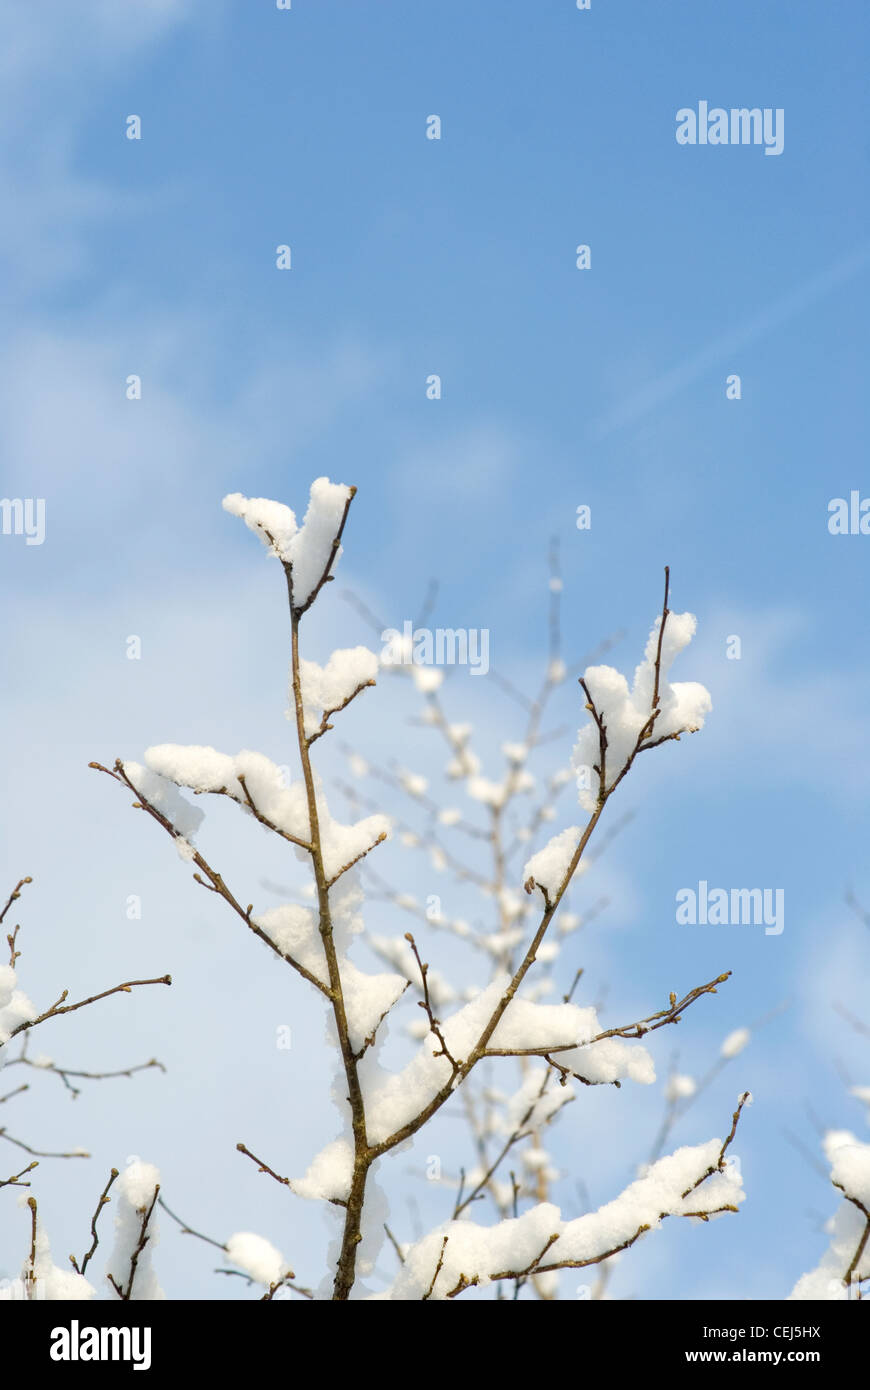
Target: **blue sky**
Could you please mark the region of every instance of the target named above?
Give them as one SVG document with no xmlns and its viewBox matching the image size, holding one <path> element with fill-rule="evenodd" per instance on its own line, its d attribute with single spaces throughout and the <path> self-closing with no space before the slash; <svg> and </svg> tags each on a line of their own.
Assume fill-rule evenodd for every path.
<svg viewBox="0 0 870 1390">
<path fill-rule="evenodd" d="M 866 1114 L 842 1081 L 870 1083 L 868 1047 L 833 1011 L 837 1000 L 865 1018 L 870 935 L 842 900 L 847 885 L 867 901 L 867 537 L 828 534 L 828 501 L 869 489 L 862 338 L 867 312 L 867 17 L 861 5 L 637 3 L 458 3 L 211 3 L 49 3 L 1 20 L 4 327 L 0 376 L 3 496 L 46 499 L 45 544 L 0 536 L 9 784 L 2 858 L 6 880 L 35 875 L 22 916 L 22 984 L 36 1000 L 171 969 L 181 989 L 109 1002 L 33 1041 L 69 1066 L 110 1066 L 158 1054 L 171 1071 L 95 1087 L 72 1106 L 47 1076 L 14 1123 L 40 1146 L 90 1145 L 94 1160 L 38 1171 L 48 1227 L 59 1252 L 78 1247 L 108 1166 L 136 1152 L 162 1167 L 169 1204 L 211 1233 L 262 1229 L 315 1281 L 326 1218 L 241 1168 L 234 1143 L 254 1134 L 296 1174 L 334 1130 L 315 1048 L 275 1057 L 272 1020 L 321 1037 L 316 1009 L 191 885 L 172 854 L 85 765 L 170 740 L 257 747 L 285 761 L 286 630 L 279 577 L 219 501 L 228 490 L 278 498 L 303 511 L 310 481 L 321 474 L 358 486 L 340 575 L 391 625 L 415 614 L 430 577 L 441 583 L 433 622 L 490 629 L 493 667 L 531 689 L 546 658 L 547 544 L 558 535 L 564 576 L 563 651 L 571 664 L 617 630 L 625 633 L 609 659 L 631 674 L 660 603 L 663 565 L 671 565 L 674 607 L 698 614 L 699 634 L 674 671 L 709 686 L 714 707 L 705 730 L 632 773 L 611 813 L 636 813 L 594 870 L 612 905 L 573 947 L 593 990 L 607 986 L 606 1023 L 622 1022 L 726 968 L 734 978 L 652 1047 L 662 1076 L 678 1043 L 681 1069 L 703 1073 L 727 1032 L 791 1001 L 683 1120 L 676 1143 L 724 1134 L 737 1091 L 754 1090 L 738 1146 L 750 1194 L 740 1216 L 699 1230 L 665 1228 L 619 1264 L 616 1296 L 782 1297 L 821 1254 L 833 1193 L 783 1135 L 818 1146 L 811 1119 L 866 1136 Z M 561 1161 L 603 1203 L 644 1157 L 660 1117 L 661 1092 L 589 1091 L 563 1117 Z M 676 928 L 674 893 L 697 882 L 785 888 L 786 930 Z M 440 775 L 430 737 L 408 722 L 414 703 L 387 681 L 342 732 L 362 750 Z M 675 112 L 699 103 L 784 109 L 785 149 L 677 145 Z M 483 753 L 517 733 L 516 710 L 492 684 L 452 672 L 445 700 L 479 726 Z M 209 1253 L 166 1232 L 164 1282 L 170 1295 L 238 1296 L 212 1275 Z M 336 591 L 311 630 L 311 656 L 372 637 Z M 582 711 L 573 688 L 562 689 L 543 768 L 567 758 Z M 253 838 L 238 869 L 281 881 L 282 866 Z M 391 874 L 422 896 L 432 875 L 393 856 Z M 217 845 L 240 855 L 230 824 L 215 816 Z M 133 929 L 122 905 L 140 891 L 148 908 Z M 396 1157 L 397 1181 L 414 1194 L 413 1160 Z M 127 634 L 142 635 L 143 661 L 125 660 Z M 142 116 L 142 141 L 124 138 L 128 114 Z M 124 398 L 128 374 L 142 376 L 142 401 Z M 274 268 L 280 243 L 292 245 L 292 271 Z M 727 374 L 740 373 L 743 398 L 726 400 Z M 428 374 L 442 376 L 443 399 L 426 400 Z M 443 120 L 441 141 L 424 138 L 430 113 Z M 591 246 L 591 269 L 575 269 L 577 244 Z M 742 660 L 725 659 L 730 634 L 742 637 Z M 554 828 L 577 820 L 567 794 Z M 581 503 L 593 509 L 589 532 L 574 524 Z M 569 1177 L 556 1200 L 578 1200 Z"/>
</svg>

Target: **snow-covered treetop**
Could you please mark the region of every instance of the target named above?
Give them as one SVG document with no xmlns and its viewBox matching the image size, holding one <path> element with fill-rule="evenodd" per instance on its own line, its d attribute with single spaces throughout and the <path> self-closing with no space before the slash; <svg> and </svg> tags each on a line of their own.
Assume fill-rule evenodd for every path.
<svg viewBox="0 0 870 1390">
<path fill-rule="evenodd" d="M 308 507 L 301 528 L 297 524 L 295 514 L 286 504 L 260 498 L 247 498 L 240 493 L 229 494 L 223 500 L 224 510 L 243 519 L 248 527 L 258 535 L 272 555 L 280 559 L 290 572 L 294 608 L 301 609 L 309 603 L 341 553 L 338 541 L 355 488 L 333 483 L 324 476 L 312 482 Z"/>
<path fill-rule="evenodd" d="M 246 521 L 287 575 L 292 627 L 289 718 L 293 726 L 295 771 L 251 749 L 230 755 L 204 745 L 152 744 L 141 763 L 117 760 L 112 774 L 171 838 L 199 884 L 222 898 L 254 935 L 316 989 L 327 1004 L 327 1035 L 336 1053 L 340 1132 L 313 1157 L 304 1176 L 282 1179 L 298 1197 L 327 1202 L 343 1210 L 342 1233 L 322 1295 L 341 1300 L 368 1295 L 364 1280 L 377 1267 L 387 1211 L 373 1170 L 391 1152 L 405 1147 L 477 1069 L 519 1058 L 524 1081 L 516 1095 L 504 1095 L 496 1128 L 513 1144 L 521 1131 L 531 1142 L 521 1159 L 538 1184 L 532 1209 L 485 1229 L 464 1216 L 476 1188 L 490 1183 L 484 1166 L 451 1221 L 411 1247 L 388 1297 L 450 1297 L 473 1284 L 576 1268 L 608 1258 L 669 1216 L 709 1216 L 736 1209 L 743 1196 L 738 1175 L 724 1160 L 747 1095 L 742 1096 L 729 1137 L 663 1157 L 601 1211 L 567 1222 L 540 1192 L 555 1174 L 536 1127 L 545 1126 L 575 1094 L 571 1085 L 650 1085 L 655 1079 L 653 1056 L 639 1042 L 646 1034 L 678 1021 L 689 1005 L 727 979 L 724 974 L 631 1025 L 601 1029 L 595 1007 L 540 1002 L 547 983 L 540 975 L 559 953 L 559 942 L 544 939 L 611 792 L 638 752 L 701 726 L 711 698 L 700 684 L 669 684 L 666 672 L 696 630 L 691 614 L 671 615 L 666 600 L 630 689 L 624 677 L 608 666 L 589 666 L 582 684 L 591 721 L 580 733 L 573 762 L 595 770 L 580 798 L 591 817 L 585 826 L 568 826 L 528 859 L 522 880 L 502 868 L 494 882 L 475 874 L 498 908 L 498 928 L 483 944 L 490 980 L 458 989 L 424 961 L 410 932 L 399 943 L 377 934 L 368 943 L 390 968 L 378 974 L 350 958 L 363 927 L 361 862 L 387 837 L 391 822 L 377 811 L 345 826 L 334 818 L 311 750 L 342 710 L 375 681 L 386 662 L 363 646 L 336 651 L 321 665 L 301 655 L 298 624 L 332 574 L 355 489 L 320 478 L 313 482 L 303 524 L 284 503 L 234 493 L 223 499 L 224 509 Z M 203 812 L 181 793 L 229 799 L 267 831 L 283 838 L 310 872 L 308 903 L 292 901 L 260 909 L 210 864 L 201 845 Z M 440 706 L 440 677 L 416 683 L 451 752 L 447 775 L 458 779 L 495 827 L 517 795 L 536 792 L 537 782 L 527 765 L 537 738 L 535 719 L 522 739 L 503 742 L 506 769 L 498 780 L 484 776 L 468 745 L 472 726 L 447 720 Z M 119 1287 L 158 1183 L 150 1168 L 120 1185 L 119 1246 L 110 1273 Z M 276 1244 L 242 1231 L 223 1246 L 237 1265 L 273 1292 L 291 1276 Z M 407 993 L 418 1005 L 413 1052 L 398 1068 L 384 1062 L 384 1023 Z M 435 806 L 429 779 L 395 761 L 390 775 L 397 786 L 442 826 L 466 829 L 462 811 Z M 493 1176 L 498 1215 L 506 1219 L 517 1199 Z M 546 690 L 564 681 L 568 668 L 551 648 Z M 160 1297 L 148 1262 L 136 1273 L 144 1296 Z M 14 981 L 0 976 L 0 1007 L 12 1008 Z M 546 804 L 533 814 L 536 829 L 556 814 Z M 543 904 L 524 899 L 519 884 L 543 894 Z M 432 864 L 444 868 L 445 852 L 433 844 Z M 458 918 L 451 925 L 458 937 L 472 934 Z M 565 914 L 566 932 L 580 920 Z M 546 795 L 566 780 L 553 778 Z"/>
<path fill-rule="evenodd" d="M 667 674 L 676 656 L 690 643 L 698 624 L 692 613 L 674 614 L 667 610 L 667 591 L 664 611 L 655 622 L 647 642 L 643 660 L 636 668 L 631 689 L 624 675 L 609 665 L 587 667 L 582 683 L 587 696 L 588 723 L 580 730 L 571 763 L 578 776 L 579 802 L 586 811 L 594 812 L 602 794 L 610 791 L 631 764 L 637 752 L 701 728 L 713 702 L 707 689 L 697 682 L 668 683 Z M 601 776 L 602 756 L 605 766 Z"/>
</svg>

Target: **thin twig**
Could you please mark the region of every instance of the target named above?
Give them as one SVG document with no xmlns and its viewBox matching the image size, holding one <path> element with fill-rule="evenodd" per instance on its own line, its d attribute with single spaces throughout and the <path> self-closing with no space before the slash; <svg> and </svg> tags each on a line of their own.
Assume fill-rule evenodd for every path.
<svg viewBox="0 0 870 1390">
<path fill-rule="evenodd" d="M 0 913 L 0 923 L 2 923 L 10 907 L 21 895 L 20 891 L 25 884 L 30 884 L 33 880 L 29 875 L 20 879 L 12 891 L 5 905 Z M 10 949 L 10 966 L 14 968 L 21 953 L 16 948 L 16 944 L 19 927 L 17 924 L 6 939 Z"/>
<path fill-rule="evenodd" d="M 119 1174 L 118 1169 L 112 1168 L 106 1185 L 101 1194 L 91 1220 L 92 1245 L 83 1258 L 81 1268 L 79 1268 L 74 1256 L 70 1256 L 70 1262 L 77 1273 L 84 1275 L 88 1265 L 99 1243 L 98 1233 L 96 1227 L 99 1216 L 104 1206 L 111 1200 L 108 1195 L 109 1191 Z"/>
<path fill-rule="evenodd" d="M 423 1296 L 422 1301 L 428 1301 L 431 1297 L 439 1274 L 443 1265 L 445 1251 L 447 1246 L 449 1237 L 446 1234 L 443 1238 L 437 1264 L 427 1291 Z"/>
<path fill-rule="evenodd" d="M 34 1160 L 28 1165 L 17 1173 L 4 1180 L 0 1180 L 0 1188 L 10 1185 L 16 1185 L 25 1187 L 29 1187 L 31 1183 L 20 1183 L 18 1180 L 38 1166 L 38 1161 Z"/>
<path fill-rule="evenodd" d="M 157 1068 L 166 1073 L 166 1068 L 162 1063 L 155 1059 L 123 1069 L 99 1073 L 62 1068 L 53 1063 L 41 1063 L 21 1055 L 10 1060 L 6 1066 L 24 1065 L 38 1071 L 55 1074 L 74 1097 L 81 1093 L 80 1089 L 71 1084 L 67 1078 L 73 1077 L 82 1079 L 99 1080 L 131 1077 L 136 1073 L 148 1069 Z"/>
<path fill-rule="evenodd" d="M 440 1045 L 440 1050 L 433 1053 L 434 1057 L 443 1056 L 450 1062 L 455 1075 L 459 1070 L 460 1065 L 450 1052 L 439 1023 L 432 1008 L 427 978 L 429 969 L 429 964 L 422 961 L 412 933 L 405 933 L 405 938 L 409 943 L 421 975 L 423 994 L 423 999 L 417 1003 L 426 1012 L 429 1023 L 430 1029 Z"/>
<path fill-rule="evenodd" d="M 405 1261 L 405 1258 L 401 1248 L 396 1238 L 388 1225 L 384 1222 L 384 1229 L 395 1251 L 400 1264 L 403 1265 Z"/>
<path fill-rule="evenodd" d="M 82 1150 L 78 1151 L 60 1152 L 40 1151 L 11 1136 L 5 1128 L 0 1128 L 0 1138 L 4 1139 L 28 1153 L 37 1157 L 46 1158 L 90 1158 L 90 1154 Z"/>
<path fill-rule="evenodd" d="M 133 987 L 157 984 L 172 985 L 171 975 L 156 978 L 144 979 L 125 982 L 70 1005 L 64 1003 L 68 995 L 68 990 L 64 990 L 56 1003 L 35 1019 L 23 1022 L 10 1031 L 10 1038 L 35 1027 L 50 1018 L 69 1013 L 121 992 L 129 993 Z"/>
</svg>

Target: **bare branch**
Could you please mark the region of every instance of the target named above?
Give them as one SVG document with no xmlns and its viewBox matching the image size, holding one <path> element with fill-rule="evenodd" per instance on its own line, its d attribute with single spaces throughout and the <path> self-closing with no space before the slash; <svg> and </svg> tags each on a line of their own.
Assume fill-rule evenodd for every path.
<svg viewBox="0 0 870 1390">
<path fill-rule="evenodd" d="M 28 1165 L 17 1173 L 4 1180 L 0 1180 L 0 1188 L 9 1185 L 16 1185 L 25 1187 L 29 1187 L 30 1183 L 20 1183 L 18 1180 L 38 1166 L 38 1161 L 34 1160 Z"/>
<path fill-rule="evenodd" d="M 0 913 L 0 923 L 2 923 L 11 906 L 21 895 L 20 891 L 25 884 L 30 884 L 33 880 L 29 875 L 20 879 L 12 891 L 5 905 Z M 14 968 L 17 960 L 21 953 L 16 948 L 16 944 L 19 928 L 17 924 L 11 933 L 7 934 L 6 938 L 10 949 L 10 959 L 9 964 Z"/>
<path fill-rule="evenodd" d="M 32 1300 L 36 1293 L 36 1268 L 37 1208 L 36 1199 L 32 1196 L 26 1200 L 31 1213 L 31 1243 L 28 1261 L 25 1273 L 25 1295 L 28 1300 Z"/>
<path fill-rule="evenodd" d="M 411 933 L 405 933 L 405 938 L 409 943 L 421 974 L 423 994 L 423 999 L 417 1003 L 426 1012 L 429 1023 L 430 1030 L 440 1045 L 440 1050 L 433 1053 L 435 1057 L 444 1056 L 452 1066 L 454 1076 L 460 1069 L 460 1065 L 450 1052 L 437 1019 L 432 1008 L 427 979 L 429 967 L 428 963 L 424 963 L 421 958 L 414 938 Z"/>
<path fill-rule="evenodd" d="M 293 600 L 292 565 L 288 562 L 283 562 L 287 581 L 292 617 L 297 623 L 314 602 L 324 584 L 331 579 L 330 571 L 340 548 L 340 543 L 347 519 L 350 506 L 357 490 L 355 486 L 351 485 L 337 532 L 331 544 L 329 557 L 320 578 L 308 597 L 302 604 L 296 605 Z"/>
<path fill-rule="evenodd" d="M 199 1232 L 190 1227 L 168 1207 L 164 1200 L 161 1196 L 158 1200 L 160 1206 L 180 1228 L 182 1233 L 191 1235 L 225 1252 L 227 1248 L 225 1244 Z"/>
<path fill-rule="evenodd" d="M 402 1252 L 401 1247 L 395 1237 L 388 1225 L 384 1222 L 384 1230 L 394 1249 L 401 1266 L 405 1263 L 405 1258 Z"/>
<path fill-rule="evenodd" d="M 21 895 L 20 891 L 24 885 L 32 883 L 32 877 L 26 875 L 16 884 L 0 914 L 0 923 L 2 923 L 7 913 L 13 902 L 17 900 Z"/>
<path fill-rule="evenodd" d="M 371 844 L 338 870 L 332 877 L 326 880 L 326 886 L 327 890 L 334 886 L 338 879 L 347 872 L 364 858 L 375 848 L 386 840 L 387 836 L 386 832 L 381 832 Z"/>
<path fill-rule="evenodd" d="M 538 1256 L 526 1268 L 499 1271 L 488 1276 L 489 1281 L 520 1280 L 534 1273 L 547 1273 L 567 1268 L 582 1268 L 599 1264 L 631 1246 L 651 1227 L 646 1223 L 640 1225 L 634 1233 L 624 1241 L 594 1256 L 581 1260 L 567 1259 L 544 1263 L 545 1254 L 559 1238 L 558 1233 L 551 1236 Z M 749 1094 L 744 1093 L 732 1118 L 731 1130 L 721 1148 L 717 1163 L 706 1170 L 682 1195 L 683 1200 L 699 1187 L 710 1176 L 724 1167 L 725 1154 L 735 1136 L 741 1113 Z M 737 1208 L 729 1203 L 714 1209 L 680 1212 L 680 1216 L 686 1218 L 692 1217 L 708 1220 L 711 1215 L 727 1212 L 736 1212 Z M 480 1283 L 480 1274 L 469 1277 L 463 1273 L 455 1287 L 447 1294 L 448 1298 L 456 1297 L 468 1288 Z M 673 1213 L 661 1212 L 658 1220 L 664 1220 Z"/>
<path fill-rule="evenodd" d="M 111 1200 L 108 1195 L 109 1191 L 119 1174 L 118 1169 L 112 1168 L 107 1182 L 100 1196 L 92 1218 L 90 1228 L 92 1236 L 92 1244 L 83 1259 L 80 1269 L 73 1255 L 69 1257 L 74 1270 L 84 1276 L 88 1265 L 99 1243 L 99 1239 L 96 1227 L 99 1216 L 104 1206 Z"/>
<path fill-rule="evenodd" d="M 449 1238 L 446 1234 L 443 1238 L 438 1260 L 431 1282 L 426 1292 L 423 1296 L 423 1301 L 428 1301 L 431 1297 L 437 1279 L 443 1265 L 444 1255 Z"/>
<path fill-rule="evenodd" d="M 342 711 L 365 689 L 376 685 L 375 680 L 371 679 L 360 683 L 352 693 L 338 705 L 324 711 L 321 724 L 317 731 L 306 739 L 309 747 L 318 739 L 333 727 L 328 721 L 334 715 Z"/>
<path fill-rule="evenodd" d="M 0 1138 L 4 1139 L 28 1153 L 40 1158 L 60 1158 L 64 1159 L 81 1158 L 88 1158 L 92 1156 L 83 1150 L 63 1152 L 40 1151 L 30 1146 L 26 1143 L 11 1136 L 5 1128 L 0 1128 Z"/>
<path fill-rule="evenodd" d="M 723 1169 L 726 1151 L 734 1140 L 742 1112 L 745 1105 L 750 1098 L 750 1092 L 744 1092 L 740 1097 L 737 1108 L 733 1113 L 731 1129 L 722 1146 L 716 1164 L 708 1168 L 704 1174 L 682 1194 L 683 1198 L 687 1197 L 691 1192 L 695 1190 L 712 1174 Z"/>
<path fill-rule="evenodd" d="M 64 1003 L 69 991 L 64 990 L 58 1000 L 46 1011 L 33 1020 L 22 1022 L 10 1032 L 10 1038 L 35 1027 L 50 1018 L 72 1012 L 120 992 L 129 993 L 133 987 L 156 984 L 172 985 L 171 976 L 167 975 L 162 977 L 124 982 L 73 1004 L 68 1005 Z"/>
<path fill-rule="evenodd" d="M 24 1065 L 41 1072 L 46 1072 L 58 1076 L 67 1090 L 75 1097 L 81 1093 L 80 1089 L 71 1084 L 69 1077 L 82 1079 L 99 1080 L 130 1077 L 143 1070 L 156 1068 L 165 1073 L 167 1069 L 162 1063 L 155 1059 L 123 1069 L 106 1072 L 92 1072 L 62 1068 L 53 1063 L 40 1063 L 20 1054 L 8 1062 L 6 1066 Z"/>
</svg>

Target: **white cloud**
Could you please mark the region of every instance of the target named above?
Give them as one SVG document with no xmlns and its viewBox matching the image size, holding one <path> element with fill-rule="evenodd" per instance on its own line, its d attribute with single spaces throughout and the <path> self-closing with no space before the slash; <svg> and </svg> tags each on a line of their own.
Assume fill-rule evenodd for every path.
<svg viewBox="0 0 870 1390">
<path fill-rule="evenodd" d="M 831 291 L 848 282 L 867 266 L 870 249 L 866 243 L 854 252 L 838 261 L 768 305 L 737 328 L 700 348 L 691 356 L 629 395 L 595 421 L 592 427 L 594 437 L 601 439 L 618 430 L 633 423 L 683 391 L 686 387 L 712 369 L 733 359 L 738 351 L 786 324 Z"/>
<path fill-rule="evenodd" d="M 77 165 L 78 130 L 105 83 L 123 77 L 141 54 L 195 16 L 194 0 L 137 0 L 125 5 L 119 0 L 35 0 L 31 3 L 0 7 L 0 200 L 7 213 L 0 228 L 0 250 L 10 265 L 15 292 L 45 289 L 47 285 L 79 273 L 90 259 L 85 238 L 90 229 L 107 218 L 129 216 L 146 206 L 146 195 L 121 192 L 82 174 Z M 224 5 L 199 6 L 197 22 L 210 28 L 219 20 Z M 118 113 L 118 139 L 123 140 L 125 108 Z M 147 199 L 153 205 L 153 189 Z"/>
<path fill-rule="evenodd" d="M 40 0 L 39 4 L 7 5 L 0 14 L 0 73 L 7 102 L 24 87 L 37 72 L 49 77 L 64 89 L 77 94 L 81 102 L 88 100 L 88 83 L 83 80 L 88 73 L 112 71 L 118 59 L 158 40 L 175 27 L 194 15 L 194 0 L 137 0 L 125 6 L 117 0 L 77 0 L 74 5 L 65 0 Z M 32 101 L 49 97 L 44 87 L 29 94 Z"/>
<path fill-rule="evenodd" d="M 120 316 L 101 315 L 99 328 L 86 325 L 68 333 L 26 326 L 0 358 L 0 410 L 4 423 L 0 452 L 7 495 L 46 498 L 48 518 L 46 549 L 64 536 L 81 545 L 110 525 L 120 546 L 149 540 L 144 528 L 174 523 L 231 489 L 251 490 L 259 473 L 269 471 L 279 457 L 286 475 L 287 499 L 303 503 L 311 478 L 303 463 L 285 464 L 299 449 L 327 436 L 331 424 L 344 408 L 367 395 L 382 374 L 382 359 L 362 342 L 346 334 L 324 344 L 318 357 L 289 341 L 274 342 L 240 372 L 234 394 L 216 404 L 210 378 L 213 344 L 223 338 L 222 324 L 203 315 L 177 312 L 139 316 L 134 351 Z M 131 372 L 142 376 L 142 400 L 127 400 L 126 381 Z M 157 506 L 140 507 L 144 497 L 160 499 Z M 216 529 L 223 519 L 217 506 L 211 524 Z"/>
</svg>

